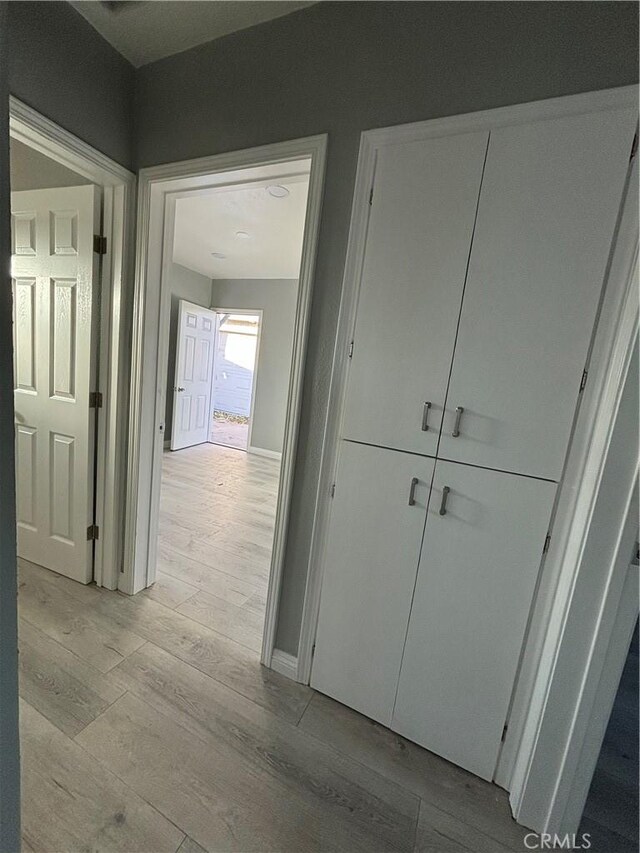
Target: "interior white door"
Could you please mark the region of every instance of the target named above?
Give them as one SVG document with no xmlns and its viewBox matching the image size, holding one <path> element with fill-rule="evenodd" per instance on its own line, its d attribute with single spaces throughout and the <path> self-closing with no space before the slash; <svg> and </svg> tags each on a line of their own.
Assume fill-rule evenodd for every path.
<svg viewBox="0 0 640 853">
<path fill-rule="evenodd" d="M 212 376 L 216 330 L 216 312 L 184 300 L 180 300 L 177 331 L 175 384 L 173 390 L 174 398 L 171 439 L 171 450 L 176 450 L 208 441 L 211 428 L 210 417 L 212 386 Z"/>
<path fill-rule="evenodd" d="M 629 109 L 586 114 L 492 130 L 448 395 L 439 457 L 558 481 L 561 474 L 627 171 L 638 112 Z M 453 437 L 457 406 L 463 408 L 457 437 Z"/>
<path fill-rule="evenodd" d="M 390 723 L 416 573 L 434 461 L 430 458 L 342 441 L 335 493 L 332 505 L 311 684 L 316 689 L 386 725 Z"/>
<path fill-rule="evenodd" d="M 93 542 L 88 540 L 88 527 L 94 523 L 94 452 L 95 410 L 90 408 L 90 395 L 96 381 L 98 257 L 93 250 L 93 235 L 98 232 L 100 200 L 99 190 L 94 185 L 12 193 L 12 278 L 14 309 L 14 391 L 16 434 L 17 539 L 19 556 L 86 584 L 93 578 Z"/>
<path fill-rule="evenodd" d="M 391 728 L 417 743 L 484 778 L 491 779 L 494 771 L 549 523 L 556 485 L 545 481 L 453 463 L 437 461 L 421 556 Z M 450 489 L 441 516 L 444 488 Z"/>
<path fill-rule="evenodd" d="M 350 364 L 342 435 L 348 439 L 435 456 L 441 423 L 488 137 L 487 131 L 386 146 L 377 156 L 373 197 L 359 294 L 352 360 Z"/>
</svg>

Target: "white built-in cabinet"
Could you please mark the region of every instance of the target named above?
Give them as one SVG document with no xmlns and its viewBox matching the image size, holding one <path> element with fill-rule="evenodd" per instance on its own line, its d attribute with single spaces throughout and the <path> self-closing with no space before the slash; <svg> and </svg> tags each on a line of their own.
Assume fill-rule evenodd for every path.
<svg viewBox="0 0 640 853">
<path fill-rule="evenodd" d="M 470 130 L 430 130 L 429 122 L 408 141 L 389 137 L 377 146 L 368 220 L 358 271 L 359 285 L 346 379 L 337 465 L 323 561 L 323 579 L 311 685 L 484 778 L 493 778 L 536 589 L 556 494 L 562 473 L 627 175 L 638 112 L 630 101 L 588 109 L 569 97 L 549 115 L 525 121 L 517 110 L 511 124 L 502 109 Z"/>
</svg>

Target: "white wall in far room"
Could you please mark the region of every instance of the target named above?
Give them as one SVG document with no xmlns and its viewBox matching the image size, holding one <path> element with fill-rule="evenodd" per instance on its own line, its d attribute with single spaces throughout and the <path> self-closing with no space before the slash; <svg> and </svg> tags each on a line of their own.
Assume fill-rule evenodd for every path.
<svg viewBox="0 0 640 853">
<path fill-rule="evenodd" d="M 174 263 L 169 276 L 169 286 L 171 297 L 169 346 L 165 419 L 165 441 L 169 441 L 171 434 L 173 407 L 173 389 L 175 377 L 177 328 L 179 304 L 180 299 L 184 299 L 204 307 L 209 307 L 211 296 L 211 279 L 192 270 Z"/>
<path fill-rule="evenodd" d="M 89 179 L 82 176 L 60 164 L 18 140 L 10 139 L 10 150 L 11 191 L 17 191 L 84 185 L 92 183 Z"/>
<path fill-rule="evenodd" d="M 281 453 L 283 444 L 298 286 L 298 279 L 213 279 L 211 294 L 211 307 L 219 309 L 247 309 L 262 310 L 262 327 L 260 333 L 260 347 L 258 355 L 253 420 L 251 435 L 251 447 Z"/>
</svg>

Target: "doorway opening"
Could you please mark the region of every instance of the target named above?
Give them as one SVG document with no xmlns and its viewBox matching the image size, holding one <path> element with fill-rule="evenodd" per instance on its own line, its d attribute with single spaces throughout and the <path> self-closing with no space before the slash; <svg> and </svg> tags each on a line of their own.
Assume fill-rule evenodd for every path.
<svg viewBox="0 0 640 853">
<path fill-rule="evenodd" d="M 121 575 L 121 495 L 123 370 L 121 297 L 131 257 L 133 175 L 15 98 L 10 97 L 11 268 L 13 314 L 16 499 L 16 527 L 19 558 L 76 581 L 117 589 Z"/>
<path fill-rule="evenodd" d="M 166 340 L 164 448 L 155 541 L 155 581 L 147 594 L 240 645 L 258 660 L 261 653 L 287 422 L 291 420 L 289 393 L 291 382 L 308 202 L 311 161 L 307 158 L 280 163 L 265 175 L 263 167 L 252 167 L 217 176 L 219 184 L 177 193 L 170 200 L 164 247 L 163 285 L 168 312 L 160 333 L 160 346 Z"/>
<path fill-rule="evenodd" d="M 246 451 L 249 445 L 252 422 L 261 319 L 261 312 L 252 313 L 236 311 L 232 313 L 217 312 L 217 338 L 214 356 L 212 405 L 213 413 L 210 423 L 210 442 Z"/>
</svg>

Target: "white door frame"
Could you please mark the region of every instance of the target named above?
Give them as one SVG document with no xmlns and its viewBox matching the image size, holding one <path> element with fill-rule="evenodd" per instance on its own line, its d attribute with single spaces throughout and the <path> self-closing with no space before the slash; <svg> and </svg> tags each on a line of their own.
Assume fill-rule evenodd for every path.
<svg viewBox="0 0 640 853">
<path fill-rule="evenodd" d="M 555 515 L 553 535 L 544 570 L 549 598 L 537 602 L 514 695 L 508 729 L 495 780 L 511 792 L 515 815 L 519 815 L 518 799 L 526 783 L 526 773 L 519 776 L 513 771 L 517 764 L 522 769 L 534 748 L 535 717 L 545 711 L 531 700 L 533 689 L 541 703 L 552 675 L 553 661 L 562 642 L 562 613 L 566 611 L 580 563 L 581 546 L 588 527 L 599 480 L 597 473 L 604 463 L 616 402 L 623 390 L 625 371 L 638 327 L 637 258 L 637 204 L 627 198 L 623 220 L 619 228 L 595 336 L 590 353 L 589 378 L 581 403 Z M 384 146 L 428 138 L 593 111 L 628 107 L 637 108 L 638 86 L 629 86 L 363 132 L 361 138 L 325 431 L 295 678 L 302 683 L 309 683 L 319 607 L 323 564 L 331 503 L 330 494 L 335 475 L 344 404 L 349 345 L 352 340 L 368 222 L 377 151 Z M 597 626 L 584 625 L 590 643 Z"/>
<path fill-rule="evenodd" d="M 133 231 L 135 196 L 135 175 L 83 141 L 54 123 L 16 98 L 10 97 L 10 136 L 88 179 L 103 189 L 103 218 L 102 233 L 107 239 L 107 253 L 103 256 L 101 269 L 100 340 L 98 390 L 102 391 L 103 405 L 98 411 L 96 442 L 96 497 L 95 516 L 100 532 L 95 545 L 94 578 L 98 586 L 116 590 L 122 577 L 123 472 L 126 425 L 127 374 L 124 347 L 124 313 L 127 302 L 133 255 Z"/>
<path fill-rule="evenodd" d="M 323 190 L 327 135 L 311 137 L 144 169 L 140 172 L 136 258 L 136 281 L 133 330 L 127 505 L 125 535 L 125 590 L 130 593 L 138 592 L 153 582 L 155 567 L 155 532 L 157 521 L 165 410 L 167 345 L 168 341 L 168 291 L 164 284 L 170 243 L 166 223 L 171 221 L 176 194 L 247 181 L 241 170 L 257 168 L 256 176 L 272 179 L 283 176 L 282 166 L 293 161 L 310 161 L 309 186 L 299 283 L 283 453 L 262 650 L 262 663 L 270 665 L 274 648 L 279 600 L 293 482 L 305 357 Z"/>
<path fill-rule="evenodd" d="M 253 421 L 255 398 L 260 351 L 263 317 L 263 309 L 252 309 L 220 308 L 211 306 L 211 310 L 219 314 L 244 314 L 259 317 L 259 322 L 256 343 L 256 352 L 254 364 L 252 383 L 248 429 L 246 452 L 255 452 L 250 450 Z M 211 402 L 209 416 L 209 424 L 211 425 L 213 415 L 215 400 L 215 362 L 217 351 L 217 336 L 219 333 L 219 329 L 216 325 L 216 334 L 214 354 L 214 362 L 212 374 L 212 381 Z M 210 438 L 209 436 L 209 443 L 213 443 Z M 211 429 L 208 435 L 211 436 Z"/>
</svg>

